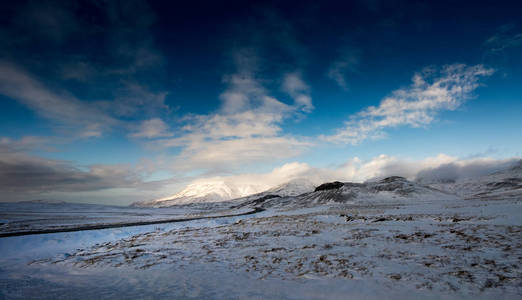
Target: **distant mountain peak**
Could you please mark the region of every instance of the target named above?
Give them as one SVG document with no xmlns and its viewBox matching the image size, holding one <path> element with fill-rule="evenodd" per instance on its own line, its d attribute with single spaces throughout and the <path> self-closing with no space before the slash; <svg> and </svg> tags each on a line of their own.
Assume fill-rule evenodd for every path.
<svg viewBox="0 0 522 300">
<path fill-rule="evenodd" d="M 182 190 L 174 195 L 150 201 L 134 204 L 137 206 L 142 206 L 163 207 L 184 204 L 208 202 L 220 202 L 242 197 L 261 192 L 267 188 L 265 185 L 257 184 L 236 184 L 232 182 L 224 180 L 209 180 L 207 181 L 199 181 L 189 184 Z"/>
<path fill-rule="evenodd" d="M 150 201 L 135 203 L 134 206 L 143 207 L 164 207 L 184 204 L 210 202 L 219 202 L 242 198 L 257 195 L 260 197 L 279 197 L 294 196 L 313 191 L 316 186 L 314 182 L 306 178 L 295 178 L 280 185 L 270 188 L 263 184 L 238 184 L 224 180 L 211 180 L 194 182 L 188 185 L 181 191 L 171 196 L 166 197 Z"/>
</svg>

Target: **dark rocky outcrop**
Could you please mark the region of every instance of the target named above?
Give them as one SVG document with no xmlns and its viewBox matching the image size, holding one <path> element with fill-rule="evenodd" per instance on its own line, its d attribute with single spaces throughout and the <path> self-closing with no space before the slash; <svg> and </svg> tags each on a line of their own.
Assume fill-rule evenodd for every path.
<svg viewBox="0 0 522 300">
<path fill-rule="evenodd" d="M 379 181 L 379 182 L 384 183 L 390 183 L 400 181 L 406 181 L 406 178 L 399 176 L 389 176 L 391 177 L 387 177 Z"/>
<path fill-rule="evenodd" d="M 333 182 L 332 182 L 321 184 L 320 186 L 316 187 L 314 191 L 316 192 L 319 191 L 327 190 L 338 189 L 344 186 L 344 183 L 337 181 Z"/>
</svg>

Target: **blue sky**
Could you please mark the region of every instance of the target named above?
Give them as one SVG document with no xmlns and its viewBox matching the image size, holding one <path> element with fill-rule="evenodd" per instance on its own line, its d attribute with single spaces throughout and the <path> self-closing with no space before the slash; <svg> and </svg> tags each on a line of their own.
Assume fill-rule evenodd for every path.
<svg viewBox="0 0 522 300">
<path fill-rule="evenodd" d="M 382 174 L 390 163 L 431 167 L 446 163 L 488 159 L 503 160 L 521 156 L 522 30 L 519 14 L 521 7 L 514 1 L 476 2 L 456 1 L 358 1 L 298 2 L 192 1 L 188 4 L 160 1 L 13 1 L 2 6 L 0 22 L 0 186 L 4 193 L 2 201 L 44 199 L 115 204 L 123 204 L 172 194 L 193 180 L 212 177 L 250 178 L 248 174 L 271 174 L 283 166 L 300 166 L 277 180 L 290 179 L 303 169 L 319 169 L 346 180 L 362 180 Z M 356 171 L 345 171 L 348 164 Z"/>
</svg>

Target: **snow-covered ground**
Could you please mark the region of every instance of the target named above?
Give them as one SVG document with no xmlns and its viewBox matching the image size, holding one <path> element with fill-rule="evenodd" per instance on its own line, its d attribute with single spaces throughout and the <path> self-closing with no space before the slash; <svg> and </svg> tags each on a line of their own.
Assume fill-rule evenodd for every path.
<svg viewBox="0 0 522 300">
<path fill-rule="evenodd" d="M 202 216 L 264 208 L 255 214 L 152 225 L 0 238 L 0 298 L 116 298 L 150 297 L 228 299 L 360 299 L 416 299 L 420 298 L 449 299 L 520 299 L 522 294 L 522 196 L 517 169 L 503 174 L 496 173 L 473 184 L 459 187 L 460 182 L 421 184 L 394 177 L 366 183 L 332 183 L 297 196 L 265 193 L 228 202 L 177 207 L 166 209 L 106 208 L 108 224 L 121 218 L 155 218 L 161 214 L 183 218 L 196 214 Z M 51 209 L 26 211 L 18 218 L 32 221 L 32 227 L 41 216 L 69 214 L 73 209 L 60 206 L 53 214 Z M 12 223 L 15 217 L 3 212 L 4 225 Z M 89 206 L 94 219 L 102 209 Z M 457 189 L 462 193 L 452 193 L 452 189 Z"/>
<path fill-rule="evenodd" d="M 255 215 L 160 225 L 141 226 L 78 232 L 12 237 L 0 239 L 1 264 L 0 287 L 5 298 L 36 296 L 54 298 L 57 294 L 81 298 L 98 295 L 108 298 L 115 296 L 134 295 L 225 298 L 315 298 L 320 297 L 343 298 L 349 296 L 374 298 L 393 295 L 397 298 L 427 296 L 450 298 L 489 298 L 495 295 L 515 299 L 522 295 L 522 211 L 519 199 L 499 200 L 473 200 L 443 201 L 434 200 L 417 203 L 389 202 L 375 202 L 371 204 L 331 204 L 293 210 L 268 210 Z M 110 289 L 116 277 L 115 290 Z"/>
</svg>

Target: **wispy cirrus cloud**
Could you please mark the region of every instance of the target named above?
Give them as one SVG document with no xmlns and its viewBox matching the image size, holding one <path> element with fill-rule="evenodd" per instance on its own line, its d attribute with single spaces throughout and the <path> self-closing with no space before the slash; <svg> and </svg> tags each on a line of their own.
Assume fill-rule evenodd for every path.
<svg viewBox="0 0 522 300">
<path fill-rule="evenodd" d="M 0 93 L 13 99 L 17 100 L 44 117 L 63 124 L 69 124 L 79 127 L 80 132 L 79 135 L 87 137 L 96 136 L 100 136 L 104 127 L 110 127 L 116 125 L 119 121 L 113 118 L 93 105 L 80 100 L 65 91 L 59 92 L 52 91 L 45 86 L 38 80 L 16 65 L 6 62 L 0 62 Z"/>
<path fill-rule="evenodd" d="M 110 101 L 88 101 L 82 100 L 65 90 L 52 89 L 44 84 L 39 79 L 22 68 L 10 62 L 0 61 L 0 94 L 4 95 L 23 104 L 37 114 L 51 121 L 62 129 L 66 130 L 69 135 L 80 138 L 100 137 L 105 133 L 116 127 L 132 130 L 135 126 L 130 121 L 122 120 L 122 117 L 135 116 L 139 112 L 141 117 L 149 115 L 154 115 L 159 112 L 169 112 L 170 108 L 164 102 L 166 94 L 162 92 L 156 93 L 150 91 L 139 85 L 130 85 L 114 99 Z M 148 129 L 143 126 L 148 126 L 150 136 L 153 125 L 159 125 L 157 120 L 152 123 L 143 123 L 141 129 Z M 155 135 L 167 136 L 164 131 L 158 131 Z"/>
<path fill-rule="evenodd" d="M 522 45 L 522 33 L 518 32 L 514 32 L 515 27 L 514 24 L 506 24 L 499 27 L 496 33 L 485 41 L 484 44 L 488 49 L 489 52 L 493 54 L 502 52 L 510 48 L 518 47 L 518 46 Z"/>
<path fill-rule="evenodd" d="M 414 75 L 410 86 L 393 91 L 390 96 L 384 98 L 378 106 L 371 106 L 353 116 L 345 123 L 345 127 L 338 129 L 334 135 L 323 135 L 319 138 L 330 142 L 350 144 L 357 144 L 366 139 L 379 138 L 385 134 L 385 129 L 403 126 L 419 127 L 432 123 L 439 112 L 443 110 L 454 110 L 471 97 L 473 92 L 479 85 L 479 79 L 489 76 L 495 71 L 481 65 L 469 66 L 462 64 L 454 64 L 442 67 L 439 71 L 434 69 L 426 69 L 422 72 Z"/>
<path fill-rule="evenodd" d="M 338 57 L 329 67 L 326 75 L 331 79 L 336 82 L 338 86 L 345 90 L 349 90 L 349 84 L 346 79 L 347 75 L 357 72 L 357 68 L 360 62 L 360 51 L 351 48 L 345 47 L 339 51 L 340 53 Z"/>
</svg>

